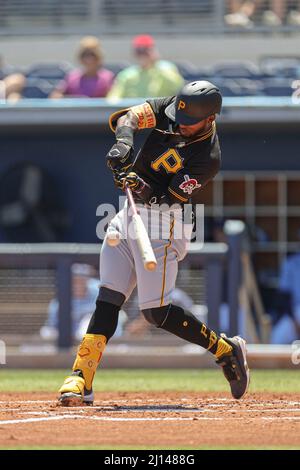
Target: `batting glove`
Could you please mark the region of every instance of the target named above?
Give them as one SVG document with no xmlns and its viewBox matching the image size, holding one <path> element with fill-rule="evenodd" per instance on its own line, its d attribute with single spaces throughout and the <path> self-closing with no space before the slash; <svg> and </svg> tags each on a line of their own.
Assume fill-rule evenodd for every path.
<svg viewBox="0 0 300 470">
<path fill-rule="evenodd" d="M 132 163 L 133 153 L 133 148 L 130 146 L 122 142 L 116 142 L 110 150 L 106 156 L 107 165 L 112 171 L 123 172 L 130 167 Z"/>
<path fill-rule="evenodd" d="M 134 172 L 131 172 L 127 174 L 124 172 L 120 172 L 122 173 L 114 174 L 114 181 L 117 187 L 118 187 L 123 190 L 125 189 L 125 186 L 128 186 L 132 191 L 137 192 L 141 191 L 145 185 L 145 181 Z"/>
</svg>

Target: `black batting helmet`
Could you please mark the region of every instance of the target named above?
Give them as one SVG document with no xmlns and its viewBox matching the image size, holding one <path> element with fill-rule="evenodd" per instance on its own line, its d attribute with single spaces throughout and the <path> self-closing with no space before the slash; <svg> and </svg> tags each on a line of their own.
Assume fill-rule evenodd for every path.
<svg viewBox="0 0 300 470">
<path fill-rule="evenodd" d="M 176 97 L 175 101 L 168 106 L 165 110 L 167 116 L 178 124 L 187 125 L 193 125 L 213 114 L 220 114 L 222 105 L 222 96 L 218 87 L 207 81 L 195 81 L 197 82 L 192 82 L 185 85 Z"/>
</svg>

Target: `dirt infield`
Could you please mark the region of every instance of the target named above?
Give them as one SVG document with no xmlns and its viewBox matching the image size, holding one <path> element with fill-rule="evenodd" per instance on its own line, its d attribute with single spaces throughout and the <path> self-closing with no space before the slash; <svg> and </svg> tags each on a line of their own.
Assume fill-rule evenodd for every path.
<svg viewBox="0 0 300 470">
<path fill-rule="evenodd" d="M 127 393 L 97 393 L 95 405 L 91 407 L 63 408 L 56 405 L 55 395 L 37 393 L 23 394 L 10 393 L 2 394 L 0 398 L 0 447 L 35 446 L 39 445 L 60 446 L 84 445 L 119 446 L 140 446 L 183 447 L 188 446 L 196 448 L 203 446 L 281 446 L 288 445 L 300 448 L 300 394 L 252 394 L 240 402 L 231 399 L 229 395 L 220 394 L 167 392 L 161 393 Z"/>
</svg>

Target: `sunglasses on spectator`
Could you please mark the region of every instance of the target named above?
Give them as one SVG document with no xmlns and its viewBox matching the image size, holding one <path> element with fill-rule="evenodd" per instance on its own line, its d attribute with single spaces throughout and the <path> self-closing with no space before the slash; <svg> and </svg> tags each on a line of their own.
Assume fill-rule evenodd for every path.
<svg viewBox="0 0 300 470">
<path fill-rule="evenodd" d="M 94 57 L 92 58 L 98 59 L 99 57 L 94 53 L 90 51 L 85 51 L 87 52 L 83 52 L 80 57 L 82 59 L 89 58 Z"/>
<path fill-rule="evenodd" d="M 150 50 L 149 48 L 136 48 L 135 50 L 135 54 L 138 55 L 148 55 Z"/>
</svg>

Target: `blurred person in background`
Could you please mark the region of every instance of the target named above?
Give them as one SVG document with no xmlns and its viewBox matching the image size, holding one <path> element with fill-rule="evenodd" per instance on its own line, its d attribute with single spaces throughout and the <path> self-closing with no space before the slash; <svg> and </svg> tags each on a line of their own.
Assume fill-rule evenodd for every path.
<svg viewBox="0 0 300 470">
<path fill-rule="evenodd" d="M 71 267 L 72 279 L 72 302 L 71 306 L 72 326 L 72 335 L 74 340 L 80 340 L 82 336 L 85 332 L 89 323 L 94 307 L 95 302 L 99 292 L 99 280 L 97 277 L 95 269 L 91 266 L 86 264 L 76 264 Z M 40 331 L 40 336 L 45 340 L 56 340 L 58 336 L 58 327 L 59 305 L 58 299 L 55 298 L 50 301 L 48 308 L 48 317 L 46 322 Z M 121 335 L 123 322 L 121 317 L 121 321 L 118 327 L 117 336 Z"/>
<path fill-rule="evenodd" d="M 1 99 L 3 98 L 7 101 L 12 103 L 17 102 L 22 99 L 22 93 L 26 83 L 26 79 L 24 75 L 20 73 L 15 73 L 5 77 L 2 82 L 1 93 Z"/>
<path fill-rule="evenodd" d="M 103 65 L 103 52 L 99 41 L 96 37 L 90 36 L 86 36 L 80 42 L 79 49 L 77 55 L 78 60 L 81 65 L 81 69 L 77 69 L 70 72 L 65 78 L 51 94 L 50 98 L 77 97 L 86 97 L 95 98 L 106 97 L 113 83 L 114 75 L 111 71 L 104 68 Z"/>
<path fill-rule="evenodd" d="M 137 64 L 129 67 L 121 71 L 117 76 L 108 97 L 116 99 L 142 97 L 158 97 L 170 95 L 175 95 L 183 85 L 184 81 L 175 65 L 167 60 L 160 60 L 158 51 L 156 50 L 154 39 L 149 35 L 139 35 L 134 38 L 132 43 L 133 53 Z"/>
<path fill-rule="evenodd" d="M 262 23 L 268 26 L 280 26 L 284 23 L 292 25 L 300 25 L 300 0 L 291 1 L 287 0 L 229 0 L 228 4 L 229 6 L 229 13 L 225 17 L 225 21 L 229 26 L 252 27 L 256 19 L 260 17 Z"/>
<path fill-rule="evenodd" d="M 265 6 L 265 10 L 262 15 L 262 20 L 264 24 L 271 26 L 279 26 L 285 23 L 292 25 L 300 25 L 300 0 L 295 0 L 291 1 L 289 0 L 271 0 L 267 1 L 261 0 L 256 0 L 260 6 Z"/>
<path fill-rule="evenodd" d="M 98 294 L 98 286 L 99 282 L 96 277 L 96 272 L 92 266 L 84 264 L 74 264 L 71 269 L 72 277 L 72 305 L 71 309 L 72 323 L 72 332 L 73 338 L 80 337 L 81 333 L 82 325 L 89 321 L 94 304 Z M 58 299 L 56 297 L 50 301 L 48 308 L 48 317 L 46 323 L 41 329 L 40 334 L 43 339 L 56 339 L 58 335 L 58 326 L 59 304 Z"/>
<path fill-rule="evenodd" d="M 256 8 L 256 4 L 255 0 L 246 0 L 248 1 L 240 0 L 228 0 L 229 13 L 225 17 L 225 21 L 228 25 L 232 26 L 251 27 L 253 26 L 253 22 L 251 18 L 254 13 Z"/>
<path fill-rule="evenodd" d="M 12 73 L 12 67 L 8 67 L 5 62 L 2 56 L 0 56 L 0 100 L 4 100 L 11 103 L 17 102 L 23 98 L 23 92 L 26 85 L 26 78 L 23 74 L 18 72 Z"/>
<path fill-rule="evenodd" d="M 300 1 L 298 0 L 296 3 L 296 8 L 293 8 L 289 11 L 287 19 L 288 19 L 288 23 L 291 25 L 300 26 Z"/>
<path fill-rule="evenodd" d="M 300 338 L 300 258 L 300 253 L 289 256 L 282 265 L 279 283 L 279 290 L 277 300 L 278 317 L 274 325 L 271 336 L 271 343 L 278 344 L 290 344 L 294 341 Z"/>
</svg>

